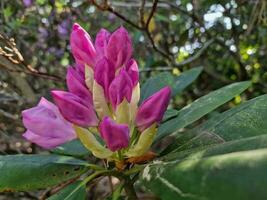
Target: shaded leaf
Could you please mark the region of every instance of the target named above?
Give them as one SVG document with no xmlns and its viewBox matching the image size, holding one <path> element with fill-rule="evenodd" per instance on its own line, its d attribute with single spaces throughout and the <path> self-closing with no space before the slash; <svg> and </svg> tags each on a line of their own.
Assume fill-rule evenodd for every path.
<svg viewBox="0 0 267 200">
<path fill-rule="evenodd" d="M 161 158 L 162 160 L 169 161 L 173 160 L 190 159 L 197 159 L 205 157 L 223 154 L 231 153 L 241 151 L 254 150 L 256 149 L 267 148 L 267 135 L 261 135 L 259 136 L 251 137 L 238 140 L 229 141 L 222 144 L 216 144 L 204 146 L 202 146 L 185 150 L 178 149 L 175 151 Z"/>
<path fill-rule="evenodd" d="M 56 148 L 52 150 L 52 152 L 57 154 L 73 156 L 78 157 L 83 157 L 87 156 L 91 154 L 83 145 L 80 141 L 81 140 L 75 139 Z"/>
<path fill-rule="evenodd" d="M 197 129 L 192 130 L 197 133 L 206 132 L 213 133 L 218 135 L 227 141 L 243 138 L 255 136 L 267 133 L 267 125 L 266 121 L 267 117 L 267 95 L 263 95 L 258 97 L 244 103 L 217 116 L 211 119 L 206 122 L 201 126 L 196 128 Z"/>
<path fill-rule="evenodd" d="M 49 155 L 9 155 L 7 156 L 0 156 L 0 169 L 1 173 L 0 180 L 0 191 L 24 191 L 45 188 L 58 184 L 62 182 L 78 176 L 85 172 L 86 161 L 80 160 L 70 157 L 65 156 Z"/>
<path fill-rule="evenodd" d="M 86 187 L 83 183 L 82 185 L 82 181 L 77 181 L 65 187 L 61 190 L 52 196 L 47 199 L 49 200 L 85 200 L 86 198 Z"/>
<path fill-rule="evenodd" d="M 267 183 L 267 176 L 266 172 L 267 168 L 267 149 L 261 149 L 259 150 L 247 151 L 221 155 L 200 159 L 192 159 L 176 163 L 172 162 L 168 163 L 160 163 L 148 165 L 144 170 L 142 174 L 143 185 L 149 189 L 155 194 L 161 198 L 167 200 L 197 200 L 195 199 L 204 200 L 235 200 L 240 199 L 245 200 L 249 200 L 253 199 L 262 200 L 266 199 L 267 195 L 267 191 L 265 187 Z"/>
<path fill-rule="evenodd" d="M 162 138 L 180 129 L 185 127 L 190 124 L 212 111 L 221 105 L 232 99 L 234 97 L 242 92 L 246 89 L 251 85 L 251 82 L 247 81 L 244 82 L 234 83 L 214 91 L 196 100 L 179 111 L 178 116 L 162 124 L 159 128 L 155 141 L 157 141 Z"/>
<path fill-rule="evenodd" d="M 147 98 L 162 88 L 166 86 L 170 86 L 172 89 L 172 96 L 177 96 L 175 95 L 179 94 L 189 85 L 197 78 L 203 69 L 202 67 L 198 67 L 189 70 L 182 73 L 177 77 L 168 72 L 164 72 L 159 74 L 158 75 L 147 80 L 143 85 L 141 89 L 141 95 L 140 102 L 144 101 Z"/>
</svg>

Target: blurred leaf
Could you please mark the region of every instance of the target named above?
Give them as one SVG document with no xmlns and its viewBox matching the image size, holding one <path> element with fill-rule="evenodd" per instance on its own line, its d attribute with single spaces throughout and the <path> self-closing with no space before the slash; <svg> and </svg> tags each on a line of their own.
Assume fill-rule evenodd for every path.
<svg viewBox="0 0 267 200">
<path fill-rule="evenodd" d="M 25 191 L 37 189 L 46 188 L 60 183 L 78 176 L 85 172 L 85 165 L 88 163 L 85 161 L 76 159 L 72 157 L 52 155 L 10 155 L 6 156 L 0 156 L 0 169 L 1 173 L 0 180 L 0 191 Z"/>
<path fill-rule="evenodd" d="M 203 138 L 203 134 L 213 134 L 225 141 L 235 140 L 237 139 L 251 137 L 267 133 L 267 126 L 266 122 L 267 114 L 267 95 L 263 95 L 248 101 L 225 112 L 209 119 L 209 120 L 193 129 L 183 133 L 176 134 L 176 137 L 171 145 L 170 145 L 160 154 L 164 155 L 176 149 L 177 151 L 178 149 L 182 150 L 185 146 L 190 144 L 196 140 Z"/>
<path fill-rule="evenodd" d="M 226 141 L 243 138 L 255 136 L 267 133 L 267 125 L 266 121 L 267 117 L 267 95 L 263 95 L 246 102 L 215 117 L 209 120 L 199 127 L 198 127 L 192 131 L 200 133 L 203 132 L 208 132 L 216 134 L 223 138 Z"/>
<path fill-rule="evenodd" d="M 163 122 L 170 119 L 171 118 L 176 117 L 178 115 L 178 111 L 174 109 L 167 109 L 169 110 L 165 110 L 167 111 L 165 112 L 162 120 Z"/>
<path fill-rule="evenodd" d="M 235 83 L 234 83 L 214 91 L 196 100 L 179 111 L 178 116 L 162 124 L 159 128 L 155 141 L 157 141 L 162 138 L 180 129 L 185 127 L 190 124 L 199 119 L 213 110 L 230 100 L 234 97 L 242 92 L 250 86 L 252 84 L 248 81 L 243 82 Z"/>
<path fill-rule="evenodd" d="M 261 136 L 257 136 L 243 139 L 226 142 L 222 144 L 217 144 L 206 146 L 201 146 L 201 145 L 197 148 L 193 148 L 180 151 L 182 149 L 178 149 L 171 153 L 161 158 L 166 161 L 179 160 L 186 158 L 187 159 L 197 159 L 211 156 L 225 154 L 234 152 L 252 150 L 264 148 L 267 148 L 267 135 L 259 135 Z"/>
<path fill-rule="evenodd" d="M 82 181 L 77 181 L 65 187 L 61 190 L 52 196 L 47 199 L 48 200 L 85 200 L 86 198 L 86 187 L 83 183 L 82 185 Z"/>
<path fill-rule="evenodd" d="M 144 170 L 142 174 L 142 179 L 143 185 L 164 200 L 194 200 L 198 199 L 202 200 L 235 200 L 240 199 L 245 200 L 249 200 L 253 199 L 262 200 L 266 199 L 267 191 L 265 187 L 267 183 L 267 176 L 266 172 L 267 168 L 267 149 L 261 149 L 259 150 L 247 151 L 221 155 L 200 159 L 196 159 L 188 160 L 176 163 L 172 162 L 168 163 L 160 162 L 157 164 L 148 165 Z"/>
<path fill-rule="evenodd" d="M 76 139 L 55 148 L 55 149 L 52 150 L 53 153 L 59 154 L 72 156 L 77 157 L 83 157 L 87 156 L 91 154 L 83 145 L 80 141 L 81 140 Z"/>
<path fill-rule="evenodd" d="M 172 89 L 172 96 L 177 96 L 175 95 L 179 94 L 189 85 L 197 78 L 203 69 L 202 67 L 197 67 L 182 73 L 177 77 L 168 72 L 164 72 L 159 74 L 158 75 L 147 80 L 143 85 L 141 89 L 141 97 L 140 102 L 142 102 L 147 98 L 164 87 L 169 85 Z"/>
<path fill-rule="evenodd" d="M 176 78 L 175 79 L 174 85 L 172 87 L 173 91 L 172 89 L 173 94 L 171 95 L 176 96 L 178 94 L 179 94 L 189 85 L 195 80 L 196 80 L 198 76 L 199 76 L 203 69 L 203 67 L 197 67 L 186 71 L 182 73 Z"/>
</svg>

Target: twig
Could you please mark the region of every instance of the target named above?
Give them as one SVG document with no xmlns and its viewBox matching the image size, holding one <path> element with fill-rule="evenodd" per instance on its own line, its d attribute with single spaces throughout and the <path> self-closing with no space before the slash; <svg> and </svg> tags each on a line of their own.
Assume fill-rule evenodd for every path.
<svg viewBox="0 0 267 200">
<path fill-rule="evenodd" d="M 50 79 L 56 81 L 62 81 L 64 80 L 60 77 L 55 75 L 51 75 L 46 73 L 41 72 L 35 69 L 30 65 L 26 63 L 22 55 L 19 51 L 16 46 L 15 40 L 13 38 L 9 38 L 4 35 L 5 34 L 0 33 L 0 57 L 1 63 L 0 61 L 1 66 L 8 70 L 8 71 L 19 72 L 23 72 L 27 74 L 38 76 L 43 78 Z M 14 66 L 10 68 L 7 66 L 9 62 L 11 64 Z"/>
<path fill-rule="evenodd" d="M 107 1 L 103 2 L 105 3 L 101 5 L 96 2 L 96 0 L 91 0 L 91 3 L 95 6 L 100 10 L 104 11 L 108 11 L 112 13 L 127 23 L 140 30 L 142 30 L 142 27 L 141 27 L 124 16 L 118 12 L 113 9 L 108 3 Z"/>
<path fill-rule="evenodd" d="M 166 53 L 158 48 L 155 43 L 152 36 L 149 31 L 148 27 L 151 20 L 156 10 L 157 6 L 158 0 L 154 0 L 152 8 L 152 11 L 151 11 L 145 26 L 146 27 L 142 27 L 135 23 L 118 12 L 111 7 L 109 3 L 108 5 L 108 1 L 106 1 L 101 5 L 96 2 L 96 0 L 91 0 L 91 3 L 99 9 L 103 11 L 107 11 L 112 13 L 127 23 L 141 31 L 145 32 L 154 50 L 169 60 L 171 60 L 170 56 Z"/>
<path fill-rule="evenodd" d="M 141 3 L 139 12 L 140 16 L 140 20 L 142 27 L 145 27 L 144 10 L 145 4 L 146 4 L 146 0 L 141 0 Z"/>
</svg>

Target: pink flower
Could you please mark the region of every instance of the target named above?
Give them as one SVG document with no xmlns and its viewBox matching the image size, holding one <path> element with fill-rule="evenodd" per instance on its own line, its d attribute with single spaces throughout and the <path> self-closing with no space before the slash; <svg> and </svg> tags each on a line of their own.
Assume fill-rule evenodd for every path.
<svg viewBox="0 0 267 200">
<path fill-rule="evenodd" d="M 126 70 L 132 81 L 134 87 L 135 86 L 138 84 L 139 80 L 139 73 L 138 66 L 135 60 L 134 59 L 130 59 L 132 60 L 129 60 L 126 66 Z"/>
<path fill-rule="evenodd" d="M 82 64 L 86 64 L 92 67 L 94 65 L 96 57 L 96 51 L 92 42 L 90 36 L 79 24 L 75 23 L 72 28 L 71 36 L 70 40 L 71 50 L 74 57 L 77 62 Z"/>
<path fill-rule="evenodd" d="M 171 97 L 171 91 L 170 87 L 166 87 L 157 92 L 143 102 L 138 109 L 138 104 L 140 97 L 139 72 L 137 62 L 131 58 L 132 54 L 132 45 L 130 37 L 127 31 L 122 27 L 111 33 L 102 28 L 98 33 L 94 45 L 89 35 L 80 25 L 74 23 L 70 40 L 72 53 L 76 61 L 75 67 L 68 67 L 66 79 L 68 91 L 61 91 L 57 90 L 51 91 L 54 101 L 58 107 L 42 98 L 41 102 L 36 107 L 23 111 L 23 121 L 27 130 L 23 136 L 29 140 L 45 148 L 52 148 L 67 141 L 72 140 L 75 136 L 72 126 L 74 127 L 77 135 L 86 148 L 90 150 L 96 157 L 103 159 L 117 160 L 144 155 L 149 149 L 153 141 L 158 125 L 162 119 Z M 104 146 L 95 136 L 93 132 L 94 128 L 88 128 L 93 127 L 98 128 L 101 137 L 107 147 Z M 136 131 L 143 134 L 134 139 L 134 142 L 130 144 L 130 135 Z M 122 150 L 120 155 L 112 152 Z"/>
<path fill-rule="evenodd" d="M 92 104 L 89 102 L 87 102 L 80 98 L 76 95 L 69 92 L 61 91 L 57 91 L 55 90 L 51 92 L 54 100 L 58 107 L 61 113 L 64 117 L 64 118 L 73 123 L 80 126 L 84 127 L 93 126 L 97 126 L 98 122 L 98 120 Z"/>
<path fill-rule="evenodd" d="M 113 65 L 107 58 L 103 57 L 102 59 L 98 61 L 94 69 L 94 78 L 98 84 L 102 86 L 104 90 L 105 97 L 108 99 L 108 91 L 111 81 L 114 79 L 115 75 L 115 69 Z"/>
<path fill-rule="evenodd" d="M 100 124 L 99 127 L 100 134 L 107 146 L 111 151 L 115 151 L 128 147 L 129 143 L 129 128 L 127 124 L 118 124 L 110 118 L 109 117 L 105 117 Z"/>
<path fill-rule="evenodd" d="M 117 69 L 121 67 L 127 63 L 127 61 L 131 58 L 132 54 L 132 45 L 130 37 L 127 31 L 127 30 L 122 27 L 121 27 L 114 32 L 111 35 L 108 42 L 105 53 L 108 59 L 112 62 L 116 69 Z"/>
<path fill-rule="evenodd" d="M 166 110 L 171 97 L 171 88 L 167 86 L 158 91 L 148 98 L 142 103 L 138 109 L 136 119 L 136 124 L 138 128 L 142 131 L 147 128 L 151 126 L 154 123 L 160 123 Z"/>
<path fill-rule="evenodd" d="M 73 140 L 76 136 L 71 124 L 63 118 L 58 109 L 54 104 L 48 101 L 44 98 L 42 98 L 37 106 L 23 111 L 22 114 L 23 119 L 23 123 L 27 130 L 23 135 L 26 139 L 44 148 L 49 149 L 53 148 L 62 144 L 69 141 Z"/>
<path fill-rule="evenodd" d="M 109 98 L 113 108 L 115 110 L 117 106 L 118 105 L 126 98 L 129 103 L 131 100 L 132 93 L 133 87 L 132 81 L 130 77 L 126 71 L 124 70 L 126 69 L 122 69 L 119 73 L 114 79 L 111 83 L 109 89 Z"/>
<path fill-rule="evenodd" d="M 97 54 L 98 59 L 99 58 L 102 58 L 105 54 L 106 47 L 108 43 L 110 37 L 110 33 L 105 29 L 102 28 L 97 34 L 95 41 L 95 46 Z"/>
<path fill-rule="evenodd" d="M 67 78 L 66 76 L 68 90 L 72 93 L 76 95 L 85 101 L 91 104 L 93 104 L 92 95 L 91 93 L 86 86 L 85 83 L 84 79 L 81 78 L 77 71 L 75 71 L 75 69 L 71 67 L 69 67 L 67 71 Z"/>
</svg>

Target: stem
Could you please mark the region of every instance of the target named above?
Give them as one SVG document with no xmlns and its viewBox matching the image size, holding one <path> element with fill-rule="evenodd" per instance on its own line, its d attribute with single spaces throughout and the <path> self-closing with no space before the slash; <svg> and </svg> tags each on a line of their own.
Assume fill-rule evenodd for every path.
<svg viewBox="0 0 267 200">
<path fill-rule="evenodd" d="M 126 193 L 127 197 L 128 195 L 128 200 L 136 200 L 138 199 L 133 185 L 134 185 L 133 181 L 127 176 L 124 174 L 120 172 L 116 171 L 105 171 L 100 175 L 112 176 L 116 177 L 121 181 L 124 183 L 124 189 Z"/>
<path fill-rule="evenodd" d="M 124 183 L 124 189 L 128 198 L 126 199 L 131 200 L 136 200 L 138 199 L 134 188 L 134 182 L 126 175 L 120 172 L 114 170 L 114 171 L 105 170 L 102 170 L 98 171 L 85 178 L 79 186 L 75 191 L 76 191 L 83 185 L 87 183 L 100 176 L 112 176 L 116 177 L 121 181 Z"/>
<path fill-rule="evenodd" d="M 106 170 L 104 168 L 94 164 L 87 164 L 86 166 L 96 171 L 101 171 Z"/>
<path fill-rule="evenodd" d="M 138 198 L 135 191 L 134 187 L 134 183 L 132 181 L 129 177 L 126 177 L 124 180 L 124 188 L 126 193 L 128 197 L 128 200 L 137 200 Z"/>
<path fill-rule="evenodd" d="M 122 154 L 121 150 L 118 150 L 117 154 L 118 152 L 118 158 L 119 160 L 123 160 Z"/>
</svg>

